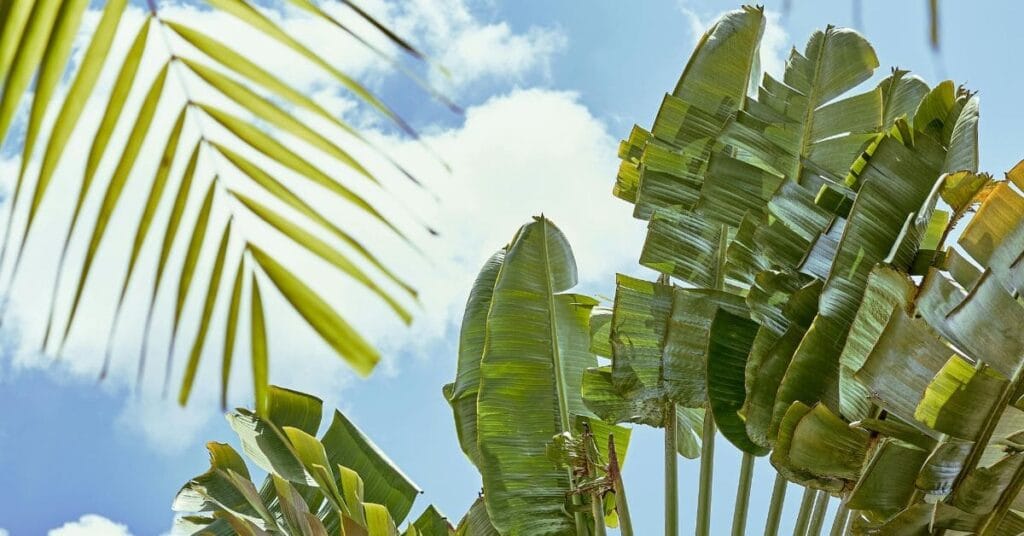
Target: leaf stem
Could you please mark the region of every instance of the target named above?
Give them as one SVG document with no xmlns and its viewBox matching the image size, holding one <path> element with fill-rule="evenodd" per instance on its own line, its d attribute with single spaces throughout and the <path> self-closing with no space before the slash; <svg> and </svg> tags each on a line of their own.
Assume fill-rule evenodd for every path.
<svg viewBox="0 0 1024 536">
<path fill-rule="evenodd" d="M 732 530 L 733 536 L 744 536 L 746 532 L 746 525 L 755 458 L 752 454 L 744 452 L 743 454 L 737 488 L 736 498 L 734 504 L 734 510 Z"/>
<path fill-rule="evenodd" d="M 777 536 L 782 510 L 788 486 L 788 482 L 781 473 L 777 473 L 770 501 L 769 511 L 767 517 L 765 527 L 764 536 Z"/>
<path fill-rule="evenodd" d="M 826 491 L 820 490 L 817 494 L 809 528 L 807 532 L 807 536 L 820 536 L 824 524 L 824 520 L 830 498 Z"/>
<path fill-rule="evenodd" d="M 604 516 L 603 502 L 600 493 L 596 492 L 592 494 L 591 509 L 594 520 L 595 536 L 606 536 L 606 530 Z"/>
<path fill-rule="evenodd" d="M 845 502 L 842 502 L 837 511 L 830 531 L 829 536 L 843 536 L 850 515 L 850 511 Z"/>
<path fill-rule="evenodd" d="M 613 483 L 616 503 L 616 510 L 619 521 L 620 536 L 633 536 L 632 524 L 626 495 L 615 448 L 614 435 L 609 434 L 608 449 L 609 456 L 608 471 Z"/>
<path fill-rule="evenodd" d="M 664 468 L 665 536 L 678 536 L 678 484 L 677 465 L 678 453 L 676 439 L 677 418 L 676 413 L 676 407 L 675 403 L 669 403 L 666 408 L 665 413 L 664 440 Z"/>
<path fill-rule="evenodd" d="M 793 534 L 793 536 L 805 536 L 809 524 L 811 512 L 815 497 L 815 490 L 809 487 L 805 487 Z"/>
<path fill-rule="evenodd" d="M 584 447 L 586 454 L 587 473 L 589 477 L 596 478 L 598 474 L 598 461 L 600 457 L 593 434 L 588 422 L 584 422 L 582 438 L 584 442 Z M 591 514 L 594 520 L 594 536 L 607 536 L 604 513 L 603 491 L 600 487 L 596 487 L 591 493 Z"/>
<path fill-rule="evenodd" d="M 706 406 L 703 424 L 698 499 L 698 507 L 696 523 L 696 536 L 709 536 L 713 481 L 714 451 L 715 437 L 717 429 L 709 401 Z M 725 269 L 728 238 L 728 227 L 723 224 L 720 230 L 715 269 L 715 290 L 725 290 Z"/>
<path fill-rule="evenodd" d="M 717 429 L 710 407 L 705 413 L 703 424 L 699 488 L 698 497 L 698 508 L 696 524 L 696 536 L 710 536 L 710 515 L 712 496 L 715 436 Z"/>
</svg>

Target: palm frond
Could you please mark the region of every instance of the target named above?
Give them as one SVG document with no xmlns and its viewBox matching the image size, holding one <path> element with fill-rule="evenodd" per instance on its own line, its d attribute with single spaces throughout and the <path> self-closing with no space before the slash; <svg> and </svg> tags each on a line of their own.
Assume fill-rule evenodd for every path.
<svg viewBox="0 0 1024 536">
<path fill-rule="evenodd" d="M 7 2 L 0 34 L 0 137 L 8 137 L 24 94 L 31 98 L 0 264 L 14 251 L 9 281 L 13 285 L 33 229 L 52 217 L 43 204 L 57 183 L 75 199 L 70 223 L 63 236 L 42 347 L 62 353 L 84 305 L 94 300 L 88 291 L 97 277 L 95 267 L 106 246 L 128 233 L 111 233 L 110 224 L 115 215 L 135 210 L 122 194 L 134 183 L 148 180 L 123 279 L 119 281 L 101 377 L 107 374 L 118 326 L 133 279 L 154 278 L 148 295 L 138 375 L 141 381 L 150 347 L 149 336 L 162 288 L 177 283 L 170 315 L 171 341 L 168 346 L 166 378 L 172 369 L 184 309 L 204 291 L 196 334 L 191 340 L 178 401 L 187 403 L 219 302 L 229 300 L 221 381 L 222 403 L 226 395 L 241 300 L 255 297 L 259 286 L 243 282 L 265 278 L 328 343 L 361 374 L 368 374 L 379 358 L 376 350 L 324 299 L 325 287 L 303 283 L 304 275 L 276 259 L 268 238 L 247 231 L 237 215 L 252 215 L 276 230 L 280 236 L 324 260 L 381 299 L 406 324 L 417 293 L 390 268 L 378 253 L 294 191 L 295 176 L 356 209 L 367 222 L 415 249 L 408 231 L 366 197 L 367 188 L 383 191 L 377 166 L 368 160 L 365 149 L 413 181 L 418 179 L 368 140 L 361 130 L 326 110 L 281 76 L 262 68 L 232 47 L 193 27 L 192 21 L 168 20 L 154 1 L 139 27 L 125 23 L 135 11 L 125 0 L 108 0 L 76 66 L 70 63 L 71 51 L 89 2 L 84 0 Z M 232 15 L 231 23 L 308 61 L 356 99 L 408 135 L 417 136 L 413 128 L 378 95 L 295 37 L 262 9 L 244 0 L 209 0 L 214 9 Z M 460 109 L 392 54 L 373 44 L 379 37 L 364 34 L 310 1 L 292 0 L 300 12 L 334 28 L 402 72 L 454 112 Z M 432 69 L 423 53 L 356 4 L 346 2 L 350 15 L 363 20 L 390 45 Z M 90 129 L 92 140 L 80 174 L 57 171 L 73 132 Z M 162 157 L 148 177 L 140 169 L 144 144 L 156 143 L 163 134 Z M 332 163 L 324 168 L 278 140 L 278 133 L 286 134 Z M 347 134 L 344 143 L 282 106 L 306 111 Z M 98 127 L 80 123 L 87 103 L 94 97 L 106 103 Z M 268 382 L 264 358 L 253 353 L 257 395 L 264 396 Z M 113 40 L 126 33 L 135 33 L 125 57 L 111 58 Z M 111 91 L 103 95 L 98 82 L 102 70 L 119 63 Z M 162 243 L 154 269 L 142 261 L 149 240 Z M 58 308 L 61 287 L 69 281 L 72 289 L 68 311 Z M 86 244 L 80 268 L 68 253 L 79 239 Z M 98 189 L 101 201 L 95 219 L 83 208 Z M 62 102 L 57 102 L 58 86 L 66 75 L 71 81 Z M 53 110 L 57 117 L 49 133 L 43 129 L 43 117 Z M 200 258 L 214 257 L 210 273 L 199 273 Z M 176 118 L 166 135 L 155 130 L 166 117 Z M 221 282 L 226 265 L 235 266 L 231 285 Z M 42 153 L 38 174 L 28 173 L 37 153 Z M 185 253 L 180 262 L 172 252 L 184 241 Z M 19 229 L 14 215 L 24 208 L 27 215 Z M 286 211 L 259 201 L 267 194 Z M 136 111 L 127 106 L 140 93 L 143 101 Z M 129 133 L 125 143 L 113 134 L 124 127 Z M 170 205 L 170 216 L 160 221 L 161 207 Z M 106 177 L 104 161 L 114 162 L 112 174 Z M 193 220 L 186 216 L 198 201 L 199 209 Z M 188 162 L 177 173 L 177 161 Z M 69 161 L 60 169 L 74 169 Z M 34 92 L 27 92 L 34 77 Z"/>
</svg>

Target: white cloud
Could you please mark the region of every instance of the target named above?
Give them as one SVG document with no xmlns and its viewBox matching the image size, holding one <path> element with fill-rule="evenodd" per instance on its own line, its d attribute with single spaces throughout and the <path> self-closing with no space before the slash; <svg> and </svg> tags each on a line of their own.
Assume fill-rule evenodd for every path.
<svg viewBox="0 0 1024 536">
<path fill-rule="evenodd" d="M 76 521 L 70 521 L 65 523 L 60 527 L 48 531 L 48 536 L 130 536 L 131 534 L 125 525 L 117 523 L 99 515 L 93 514 L 87 514 L 82 516 Z"/>
<path fill-rule="evenodd" d="M 431 254 L 426 258 L 400 247 L 387 252 L 397 266 L 422 266 L 410 273 L 421 296 L 422 307 L 411 329 L 405 329 L 370 297 L 352 298 L 348 303 L 358 303 L 361 313 L 350 319 L 380 347 L 385 358 L 374 374 L 394 374 L 397 356 L 410 354 L 426 358 L 422 353 L 446 336 L 459 321 L 469 287 L 484 259 L 511 239 L 517 228 L 542 212 L 564 231 L 574 246 L 583 286 L 609 288 L 612 273 L 634 268 L 645 225 L 630 217 L 631 207 L 609 195 L 616 167 L 616 141 L 573 93 L 533 89 L 518 89 L 468 109 L 464 125 L 435 133 L 425 139 L 453 169 L 449 175 L 415 142 L 381 137 L 410 168 L 421 170 L 430 192 L 441 199 L 438 203 L 429 202 L 422 190 L 405 186 L 395 192 L 408 203 L 434 211 L 427 218 L 436 225 L 442 236 L 419 244 Z M 271 381 L 323 396 L 328 407 L 343 407 L 343 389 L 355 376 L 301 321 L 276 294 L 263 293 L 271 332 Z M 176 408 L 152 391 L 129 403 L 118 422 L 125 428 L 141 433 L 150 444 L 163 451 L 175 451 L 196 442 L 196 435 L 215 415 L 217 361 L 210 353 L 197 381 L 196 397 L 187 409 Z M 233 397 L 243 404 L 249 399 L 247 334 L 240 334 Z M 337 277 L 310 258 L 301 271 L 313 279 Z M 220 334 L 211 331 L 210 348 L 220 349 Z M 337 309 L 351 313 L 352 307 L 342 302 Z"/>
<path fill-rule="evenodd" d="M 781 16 L 779 12 L 765 9 L 765 28 L 759 48 L 759 58 L 762 72 L 770 74 L 779 80 L 784 72 L 786 60 L 790 46 L 788 35 L 781 22 Z M 725 12 L 703 16 L 691 7 L 687 1 L 680 1 L 678 5 L 680 10 L 689 23 L 690 31 L 694 45 L 698 42 L 704 33 Z"/>
<path fill-rule="evenodd" d="M 425 138 L 453 168 L 448 175 L 415 142 L 388 139 L 409 167 L 420 170 L 440 203 L 423 202 L 424 192 L 413 188 L 401 189 L 396 193 L 418 207 L 434 207 L 429 219 L 440 229 L 441 237 L 420 243 L 430 253 L 428 260 L 401 247 L 387 252 L 397 266 L 426 266 L 412 272 L 414 285 L 420 290 L 422 307 L 411 330 L 406 330 L 374 300 L 365 295 L 347 302 L 360 304 L 361 313 L 351 320 L 382 348 L 385 359 L 375 374 L 393 373 L 398 355 L 417 354 L 445 336 L 459 320 L 469 286 L 484 259 L 510 239 L 518 227 L 542 211 L 565 232 L 574 245 L 584 284 L 608 286 L 612 272 L 633 268 L 644 226 L 630 217 L 630 207 L 608 194 L 615 170 L 615 140 L 572 93 L 524 88 L 468 109 L 465 124 Z M 301 321 L 275 293 L 264 293 L 271 331 L 271 378 L 275 383 L 324 395 L 328 407 L 342 404 L 344 386 L 354 380 L 352 373 Z M 194 443 L 206 423 L 214 420 L 218 363 L 210 352 L 196 382 L 195 399 L 184 410 L 157 396 L 158 389 L 152 385 L 140 397 L 131 401 L 118 421 L 124 428 L 142 433 L 149 443 L 163 451 L 175 451 Z M 249 399 L 247 333 L 239 334 L 232 398 L 242 403 Z M 309 259 L 302 272 L 314 279 L 338 277 Z M 212 349 L 220 349 L 222 335 L 215 329 L 207 343 Z M 337 309 L 351 313 L 352 307 L 341 302 Z M 215 326 L 224 320 L 214 316 Z"/>
<path fill-rule="evenodd" d="M 396 30 L 400 35 L 409 36 L 441 66 L 449 71 L 450 76 L 445 76 L 435 68 L 428 78 L 433 84 L 447 91 L 457 93 L 471 84 L 481 81 L 520 81 L 532 73 L 547 74 L 552 56 L 564 49 L 567 42 L 565 35 L 557 28 L 532 26 L 518 34 L 506 21 L 483 22 L 466 0 L 416 0 L 407 2 L 369 2 L 362 7 Z M 340 15 L 345 14 L 345 10 L 339 7 L 333 11 Z"/>
<path fill-rule="evenodd" d="M 478 78 L 503 78 L 521 80 L 526 73 L 539 69 L 548 74 L 552 54 L 564 48 L 567 40 L 562 34 L 548 29 L 532 28 L 525 34 L 516 35 L 505 22 L 484 26 L 469 27 L 456 35 L 450 47 L 440 58 L 441 63 L 453 73 L 450 83 L 456 87 L 463 87 Z"/>
</svg>

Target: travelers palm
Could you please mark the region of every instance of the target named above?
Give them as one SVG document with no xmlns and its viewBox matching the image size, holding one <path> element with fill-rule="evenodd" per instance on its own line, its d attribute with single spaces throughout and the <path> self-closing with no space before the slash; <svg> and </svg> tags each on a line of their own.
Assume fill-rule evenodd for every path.
<svg viewBox="0 0 1024 536">
<path fill-rule="evenodd" d="M 657 282 L 619 275 L 613 310 L 592 309 L 592 349 L 611 358 L 610 365 L 588 369 L 581 384 L 584 404 L 605 421 L 642 423 L 666 428 L 666 534 L 677 533 L 675 462 L 677 442 L 673 413 L 704 410 L 701 480 L 697 509 L 697 534 L 709 534 L 712 463 L 716 430 L 744 453 L 733 516 L 733 534 L 744 534 L 754 458 L 768 455 L 778 474 L 765 533 L 776 534 L 787 480 L 806 487 L 796 533 L 819 533 L 830 496 L 842 499 L 832 532 L 920 534 L 945 529 L 1014 534 L 1022 519 L 1012 508 L 1024 481 L 1017 447 L 1020 335 L 991 328 L 980 310 L 998 311 L 1002 319 L 1023 319 L 1015 270 L 1024 248 L 1017 239 L 1024 222 L 1024 199 L 1010 183 L 1024 175 L 1019 169 L 1000 182 L 977 172 L 978 98 L 948 81 L 933 87 L 900 69 L 867 90 L 856 91 L 880 65 L 869 43 L 853 31 L 831 27 L 813 34 L 802 52 L 792 51 L 781 80 L 767 74 L 748 97 L 764 15 L 759 8 L 745 8 L 722 16 L 699 43 L 673 93 L 665 97 L 652 129 L 635 128 L 620 147 L 621 166 L 613 193 L 635 204 L 635 215 L 650 222 L 639 262 L 664 274 Z M 980 205 L 954 248 L 945 244 L 953 229 Z M 484 480 L 484 497 L 492 515 L 499 510 L 486 499 L 496 485 Z M 485 415 L 477 414 L 477 442 Z M 525 533 L 514 528 L 498 527 L 500 533 Z"/>
</svg>

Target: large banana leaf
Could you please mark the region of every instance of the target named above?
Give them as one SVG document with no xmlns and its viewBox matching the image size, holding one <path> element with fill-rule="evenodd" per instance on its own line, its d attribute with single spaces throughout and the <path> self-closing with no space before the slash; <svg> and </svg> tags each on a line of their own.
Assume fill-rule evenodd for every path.
<svg viewBox="0 0 1024 536">
<path fill-rule="evenodd" d="M 716 311 L 742 318 L 750 316 L 741 298 L 722 291 L 683 288 L 661 283 L 652 283 L 619 274 L 614 308 L 606 331 L 597 331 L 594 335 L 595 348 L 607 341 L 611 366 L 589 369 L 583 377 L 583 401 L 602 419 L 612 422 L 630 422 L 665 428 L 669 405 L 675 405 L 677 447 L 681 455 L 691 458 L 698 456 L 705 402 L 710 387 L 722 387 L 736 367 L 716 367 L 711 364 L 708 346 L 714 344 L 711 328 Z M 727 330 L 719 330 L 720 342 L 725 342 Z M 728 398 L 727 390 L 715 393 Z"/>
<path fill-rule="evenodd" d="M 143 351 L 139 358 L 140 377 L 147 359 L 149 327 L 158 308 L 156 296 L 177 273 L 178 288 L 170 316 L 172 335 L 167 367 L 171 368 L 180 317 L 187 302 L 205 293 L 201 327 L 194 338 L 180 393 L 181 404 L 188 400 L 219 295 L 229 291 L 218 281 L 224 258 L 248 257 L 245 252 L 269 247 L 259 233 L 244 232 L 239 212 L 252 212 L 299 245 L 324 258 L 385 301 L 408 324 L 408 306 L 417 299 L 415 291 L 396 277 L 372 250 L 291 191 L 285 179 L 271 176 L 265 161 L 273 161 L 314 182 L 365 214 L 367 223 L 404 240 L 407 233 L 352 189 L 362 180 L 377 182 L 378 169 L 357 153 L 361 144 L 381 153 L 357 129 L 317 105 L 279 74 L 263 69 L 237 51 L 245 49 L 246 42 L 225 44 L 194 28 L 192 21 L 168 20 L 154 1 L 140 28 L 122 24 L 128 3 L 122 0 L 105 1 L 98 25 L 89 36 L 79 63 L 69 62 L 88 1 L 39 0 L 4 4 L 0 35 L 0 140 L 9 136 L 22 100 L 28 100 L 25 136 L 0 258 L 1 267 L 8 251 L 15 251 L 9 273 L 12 285 L 33 228 L 52 227 L 45 201 L 57 183 L 76 200 L 70 224 L 64 232 L 43 345 L 60 353 L 85 305 L 95 301 L 89 290 L 96 282 L 95 265 L 113 241 L 132 239 L 126 273 L 116 284 L 120 288 L 108 337 L 108 354 L 101 374 L 105 374 L 111 357 L 109 353 L 132 280 L 155 276 L 147 307 Z M 405 121 L 372 92 L 287 31 L 249 0 L 210 0 L 211 7 L 234 16 L 227 22 L 252 39 L 266 39 L 305 57 L 356 99 L 415 137 Z M 305 312 L 320 308 L 327 288 L 320 285 L 290 294 L 266 263 L 240 261 L 237 282 L 263 269 L 300 313 L 320 334 L 340 332 L 358 344 L 345 346 L 325 335 L 334 348 L 361 373 L 367 373 L 379 356 L 338 312 L 318 313 L 319 325 Z M 363 25 L 357 32 L 349 22 L 328 15 L 311 2 L 294 0 L 310 17 L 351 37 L 394 66 L 402 63 L 369 43 L 379 34 L 413 57 L 424 59 L 421 53 L 354 3 L 346 3 Z M 111 233 L 107 223 L 125 211 L 136 214 L 137 203 L 121 196 L 141 180 L 148 192 L 135 232 Z M 276 140 L 280 131 L 337 162 L 328 174 Z M 327 120 L 355 140 L 344 143 L 276 103 L 282 101 Z M 232 197 L 249 201 L 257 188 L 299 211 L 281 213 L 255 202 L 237 204 L 222 194 L 230 181 Z M 66 145 L 77 130 L 90 129 L 91 144 L 86 161 L 73 166 Z M 98 127 L 79 124 L 86 104 L 94 97 L 106 103 Z M 99 95 L 98 77 L 107 63 L 121 65 L 111 92 Z M 126 32 L 136 35 L 125 57 L 110 58 L 112 40 Z M 181 222 L 186 206 L 206 192 L 203 215 L 194 222 Z M 154 166 L 141 160 L 143 144 L 162 143 L 162 159 Z M 163 242 L 154 273 L 144 260 L 147 241 Z M 82 211 L 86 197 L 101 189 L 101 207 L 96 217 Z M 217 255 L 218 261 L 210 274 L 196 273 L 197 260 L 204 255 Z M 68 311 L 57 309 L 58 289 L 70 284 L 73 290 Z M 344 246 L 326 242 L 308 229 L 312 223 L 342 239 Z M 178 262 L 168 253 L 191 235 L 187 256 Z M 84 257 L 75 260 L 67 255 L 74 240 L 84 240 Z M 201 103 L 197 83 L 207 85 L 219 97 Z M 177 119 L 169 133 L 154 132 L 165 116 Z M 457 112 L 458 108 L 413 75 L 413 80 Z M 147 70 L 149 61 L 163 66 L 155 78 L 136 75 Z M 233 304 L 255 287 L 233 285 Z M 66 96 L 58 103 L 57 85 L 66 77 L 71 80 Z M 227 137 L 205 129 L 211 119 L 227 128 Z M 105 159 L 115 162 L 112 177 L 103 176 L 99 163 Z M 160 205 L 173 205 L 168 221 L 157 221 Z M 138 111 L 125 106 L 136 93 L 145 95 Z M 125 127 L 131 131 L 122 147 L 112 133 Z M 232 155 L 233 169 L 222 169 L 218 153 Z M 25 208 L 25 226 L 15 229 L 14 213 Z M 228 321 L 226 339 L 234 340 L 238 321 Z M 43 128 L 43 117 L 52 112 L 56 118 L 50 131 Z M 226 102 L 244 113 L 238 117 L 221 110 Z M 242 185 L 231 176 L 240 172 L 255 183 Z M 37 156 L 41 159 L 38 174 L 29 173 Z M 259 154 L 257 164 L 239 154 Z M 176 171 L 179 159 L 188 159 L 183 171 Z M 414 177 L 383 154 L 402 174 Z M 256 390 L 266 390 L 265 377 Z M 182 91 L 164 91 L 171 84 Z"/>
<path fill-rule="evenodd" d="M 482 474 L 486 509 L 491 525 L 502 534 L 576 534 L 576 525 L 567 502 L 571 495 L 579 503 L 584 498 L 573 494 L 578 484 L 571 470 L 552 463 L 547 456 L 556 436 L 574 435 L 591 428 L 604 445 L 608 434 L 615 436 L 621 453 L 625 453 L 628 431 L 605 425 L 584 405 L 581 394 L 584 370 L 598 363 L 590 348 L 590 317 L 597 300 L 568 291 L 577 283 L 577 269 L 571 249 L 563 233 L 542 215 L 520 229 L 511 243 L 487 261 L 471 291 L 463 321 L 456 381 L 443 390 L 452 407 L 462 448 Z"/>
<path fill-rule="evenodd" d="M 181 518 L 178 529 L 190 534 L 279 534 L 295 536 L 316 536 L 339 533 L 372 536 L 398 536 L 396 525 L 404 520 L 419 490 L 357 429 L 340 412 L 335 412 L 334 422 L 319 440 L 314 435 L 320 426 L 322 402 L 313 396 L 271 386 L 267 391 L 266 415 L 261 417 L 240 408 L 227 417 L 239 436 L 244 454 L 269 475 L 257 489 L 243 458 L 230 444 L 208 443 L 211 465 L 209 470 L 186 483 L 173 501 L 174 510 L 188 514 Z M 450 536 L 455 528 L 431 505 L 402 534 L 406 536 Z"/>
</svg>

